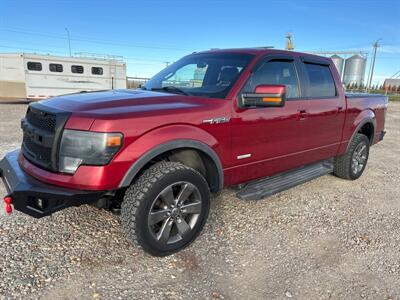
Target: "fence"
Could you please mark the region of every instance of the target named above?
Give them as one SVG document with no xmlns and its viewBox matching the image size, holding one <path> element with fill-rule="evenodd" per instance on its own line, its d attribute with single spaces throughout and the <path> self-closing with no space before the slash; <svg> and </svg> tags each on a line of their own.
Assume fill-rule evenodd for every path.
<svg viewBox="0 0 400 300">
<path fill-rule="evenodd" d="M 149 78 L 135 77 L 126 77 L 127 84 L 127 88 L 130 89 L 134 89 L 139 87 L 149 80 Z"/>
<path fill-rule="evenodd" d="M 365 89 L 364 87 L 358 88 L 346 88 L 346 92 L 354 92 L 358 93 L 359 92 L 364 93 L 366 92 L 374 94 L 383 94 L 387 96 L 388 96 L 389 100 L 392 101 L 400 101 L 400 86 L 385 88 L 383 86 L 379 87 L 374 87 L 371 89 Z"/>
</svg>

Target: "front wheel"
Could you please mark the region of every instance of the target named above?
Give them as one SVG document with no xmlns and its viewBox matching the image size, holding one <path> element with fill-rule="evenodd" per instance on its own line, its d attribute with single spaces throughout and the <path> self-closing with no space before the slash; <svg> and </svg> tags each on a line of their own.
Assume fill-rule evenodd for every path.
<svg viewBox="0 0 400 300">
<path fill-rule="evenodd" d="M 190 244 L 200 233 L 208 216 L 210 201 L 210 194 L 208 184 L 202 175 L 194 169 L 177 162 L 159 162 L 148 169 L 127 189 L 121 208 L 121 216 L 122 226 L 132 240 L 150 254 L 157 256 L 165 256 L 177 252 Z"/>
<path fill-rule="evenodd" d="M 362 174 L 367 164 L 369 155 L 369 149 L 370 145 L 369 140 L 364 134 L 357 133 L 353 139 L 350 143 L 348 151 L 344 155 L 340 156 L 335 159 L 334 170 L 335 175 L 341 178 L 353 180 L 358 179 Z"/>
</svg>

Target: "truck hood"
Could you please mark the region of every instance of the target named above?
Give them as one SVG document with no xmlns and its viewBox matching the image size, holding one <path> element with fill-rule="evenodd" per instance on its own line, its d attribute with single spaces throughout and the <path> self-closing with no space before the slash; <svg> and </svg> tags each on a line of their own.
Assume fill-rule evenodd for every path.
<svg viewBox="0 0 400 300">
<path fill-rule="evenodd" d="M 128 115 L 142 113 L 151 113 L 164 112 L 167 110 L 192 109 L 197 107 L 206 106 L 215 100 L 211 101 L 207 98 L 194 97 L 182 95 L 173 94 L 139 90 L 112 90 L 108 91 L 94 92 L 64 95 L 41 101 L 41 104 L 60 110 L 71 112 L 77 115 L 96 117 L 100 118 L 110 116 L 124 117 L 124 115 Z"/>
</svg>

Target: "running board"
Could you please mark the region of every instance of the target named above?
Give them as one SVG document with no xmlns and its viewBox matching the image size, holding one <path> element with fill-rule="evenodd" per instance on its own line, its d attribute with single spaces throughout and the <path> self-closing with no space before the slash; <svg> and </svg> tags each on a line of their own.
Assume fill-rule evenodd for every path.
<svg viewBox="0 0 400 300">
<path fill-rule="evenodd" d="M 258 200 L 270 196 L 306 182 L 319 177 L 333 172 L 333 160 L 328 160 L 305 166 L 292 170 L 245 184 L 236 194 L 237 197 L 244 200 Z"/>
</svg>

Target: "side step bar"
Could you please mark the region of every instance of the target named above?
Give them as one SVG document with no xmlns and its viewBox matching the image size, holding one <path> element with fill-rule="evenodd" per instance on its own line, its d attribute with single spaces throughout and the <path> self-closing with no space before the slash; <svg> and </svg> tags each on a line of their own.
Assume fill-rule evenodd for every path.
<svg viewBox="0 0 400 300">
<path fill-rule="evenodd" d="M 319 177 L 333 172 L 333 159 L 328 160 L 305 166 L 292 170 L 245 184 L 236 194 L 237 197 L 244 200 L 258 200 L 270 196 L 306 182 Z"/>
</svg>

